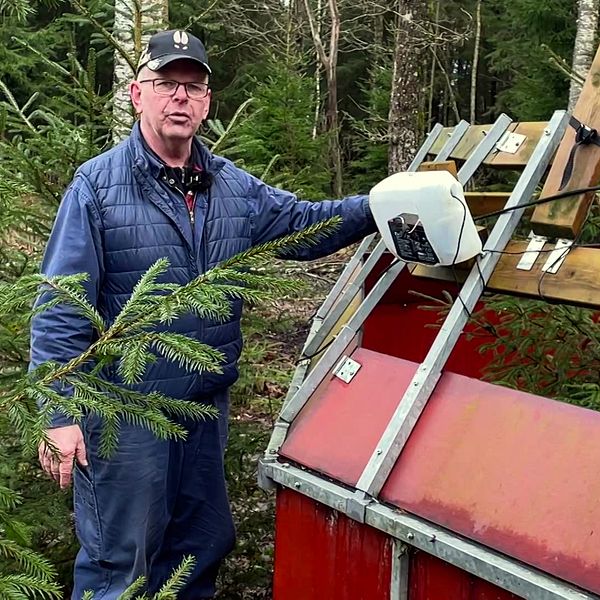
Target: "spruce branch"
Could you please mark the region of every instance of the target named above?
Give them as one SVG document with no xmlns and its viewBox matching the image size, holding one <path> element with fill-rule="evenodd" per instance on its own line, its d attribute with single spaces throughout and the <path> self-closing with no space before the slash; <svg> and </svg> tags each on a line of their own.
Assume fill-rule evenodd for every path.
<svg viewBox="0 0 600 600">
<path fill-rule="evenodd" d="M 101 376 L 101 370 L 118 360 L 117 370 L 126 386 L 142 381 L 147 365 L 161 356 L 188 370 L 220 373 L 224 354 L 199 341 L 179 333 L 157 330 L 159 326 L 191 312 L 220 321 L 231 318 L 231 300 L 239 299 L 255 302 L 270 296 L 278 296 L 297 288 L 297 283 L 278 279 L 264 272 L 263 265 L 281 255 L 315 245 L 339 225 L 340 219 L 336 218 L 310 226 L 304 230 L 252 248 L 231 258 L 184 285 L 158 281 L 169 271 L 167 259 L 160 259 L 143 274 L 121 312 L 109 326 L 87 298 L 84 285 L 86 274 L 51 277 L 40 275 L 26 276 L 16 284 L 2 287 L 0 297 L 0 317 L 25 308 L 41 287 L 43 302 L 32 311 L 34 315 L 58 305 L 68 305 L 96 330 L 95 339 L 85 351 L 62 364 L 48 362 L 35 369 L 9 392 L 0 395 L 0 401 L 17 430 L 32 433 L 24 443 L 33 449 L 40 439 L 47 441 L 46 431 L 52 415 L 59 411 L 79 423 L 86 410 L 102 418 L 106 427 L 100 450 L 108 455 L 117 442 L 120 424 L 125 421 L 148 429 L 162 439 L 186 437 L 185 429 L 169 418 L 173 415 L 199 419 L 217 416 L 216 408 L 168 398 L 160 394 L 142 394 L 128 387 L 112 384 Z"/>
<path fill-rule="evenodd" d="M 195 558 L 192 556 L 186 556 L 181 563 L 173 572 L 169 579 L 161 588 L 158 593 L 154 596 L 153 600 L 174 600 L 177 598 L 177 594 L 181 591 L 193 569 L 195 564 Z"/>
</svg>

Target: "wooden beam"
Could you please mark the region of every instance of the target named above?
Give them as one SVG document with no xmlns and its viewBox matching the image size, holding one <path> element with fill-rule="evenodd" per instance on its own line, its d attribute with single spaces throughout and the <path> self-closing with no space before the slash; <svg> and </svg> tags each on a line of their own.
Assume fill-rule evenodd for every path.
<svg viewBox="0 0 600 600">
<path fill-rule="evenodd" d="M 495 168 L 512 169 L 521 169 L 526 165 L 546 127 L 548 122 L 518 122 L 510 125 L 506 131 L 526 136 L 525 140 L 516 152 L 500 152 L 493 149 L 484 160 L 484 164 Z M 485 134 L 491 128 L 491 124 L 472 125 L 451 154 L 453 159 L 465 161 Z M 454 128 L 444 128 L 431 149 L 429 155 L 438 155 Z"/>
<path fill-rule="evenodd" d="M 481 192 L 476 191 L 472 192 L 465 192 L 464 196 L 472 216 L 477 217 L 485 214 L 503 209 L 511 194 L 511 192 Z"/>
<path fill-rule="evenodd" d="M 424 162 L 419 166 L 418 171 L 424 172 L 427 171 L 447 171 L 451 173 L 454 177 L 457 177 L 457 171 L 456 162 L 452 160 L 447 161 L 435 162 Z"/>
<path fill-rule="evenodd" d="M 484 125 L 471 125 L 459 142 L 454 150 L 450 153 L 450 158 L 463 161 L 467 159 L 492 127 L 492 124 L 488 124 Z"/>
<path fill-rule="evenodd" d="M 515 169 L 521 169 L 525 167 L 544 132 L 548 122 L 521 122 L 511 124 L 507 131 L 513 133 L 520 135 L 524 135 L 526 139 L 519 147 L 516 152 L 500 152 L 496 150 L 492 150 L 483 163 L 494 168 Z"/>
<path fill-rule="evenodd" d="M 580 232 L 594 196 L 593 192 L 536 207 L 531 222 L 534 232 L 542 235 L 573 238 Z M 597 52 L 577 103 L 572 114 L 582 123 L 600 131 L 600 47 Z M 591 144 L 578 147 L 574 154 L 572 174 L 568 183 L 562 191 L 571 190 L 596 185 L 600 177 L 600 147 Z M 569 126 L 558 149 L 551 169 L 542 191 L 541 198 L 548 197 L 557 193 L 575 141 L 575 129 Z"/>
<path fill-rule="evenodd" d="M 514 254 L 502 254 L 486 289 L 513 295 L 545 299 L 592 308 L 600 308 L 600 248 L 575 248 L 571 250 L 556 274 L 545 273 L 541 270 L 547 259 L 548 252 L 543 252 L 538 258 L 531 271 L 517 270 L 516 266 L 527 246 L 527 241 L 510 241 L 504 252 Z M 411 270 L 414 276 L 451 281 L 455 281 L 452 271 L 448 268 L 435 268 L 418 265 Z M 456 267 L 455 272 L 460 283 L 466 278 L 468 271 Z M 553 244 L 547 244 L 545 249 L 549 250 L 553 249 Z"/>
</svg>

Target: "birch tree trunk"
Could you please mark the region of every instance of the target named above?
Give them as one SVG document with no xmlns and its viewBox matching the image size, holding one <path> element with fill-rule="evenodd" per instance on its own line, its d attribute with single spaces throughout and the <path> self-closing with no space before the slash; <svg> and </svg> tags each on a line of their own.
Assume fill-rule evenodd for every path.
<svg viewBox="0 0 600 600">
<path fill-rule="evenodd" d="M 439 21 L 441 0 L 436 0 L 435 6 L 434 27 L 434 39 L 436 42 L 432 45 L 431 50 L 432 54 L 430 70 L 427 110 L 427 129 L 429 129 L 433 122 L 433 104 L 436 69 L 437 43 L 439 28 Z"/>
<path fill-rule="evenodd" d="M 577 28 L 573 54 L 572 69 L 573 72 L 585 79 L 593 59 L 595 48 L 595 40 L 597 32 L 598 22 L 599 0 L 578 0 L 578 11 Z M 579 97 L 581 90 L 581 85 L 577 80 L 571 79 L 569 98 L 568 110 L 572 111 Z"/>
<path fill-rule="evenodd" d="M 115 0 L 115 13 L 113 35 L 118 45 L 114 52 L 113 97 L 113 126 L 112 133 L 113 141 L 116 145 L 129 134 L 134 121 L 132 109 L 128 91 L 128 85 L 134 75 L 134 71 L 131 65 L 135 65 L 140 54 L 150 35 L 142 32 L 154 32 L 164 28 L 168 20 L 168 0 Z"/>
<path fill-rule="evenodd" d="M 308 0 L 304 0 L 304 5 L 317 55 L 324 70 L 326 78 L 327 90 L 326 128 L 330 142 L 329 150 L 330 160 L 333 172 L 333 193 L 340 198 L 342 194 L 342 171 L 341 152 L 339 136 L 339 122 L 337 100 L 337 72 L 338 50 L 341 22 L 337 0 L 328 0 L 328 4 L 331 23 L 329 46 L 329 53 L 326 52 L 318 28 L 316 20 Z"/>
<path fill-rule="evenodd" d="M 476 23 L 473 58 L 472 64 L 471 75 L 470 102 L 470 123 L 474 125 L 476 118 L 477 79 L 479 58 L 481 34 L 481 0 L 477 0 L 476 13 Z"/>
<path fill-rule="evenodd" d="M 420 95 L 422 92 L 422 74 L 421 70 L 423 43 L 417 24 L 421 22 L 427 11 L 427 0 L 397 0 L 397 26 L 395 38 L 393 73 L 389 114 L 389 126 L 388 173 L 392 174 L 405 169 L 416 152 L 420 136 L 419 119 Z"/>
<path fill-rule="evenodd" d="M 321 111 L 321 63 L 317 52 L 317 57 L 318 61 L 315 70 L 314 78 L 315 86 L 315 106 L 313 127 L 312 136 L 315 140 L 319 131 L 319 126 Z M 316 16 L 317 24 L 317 29 L 319 36 L 321 35 L 322 25 L 322 0 L 317 0 L 317 12 Z"/>
</svg>

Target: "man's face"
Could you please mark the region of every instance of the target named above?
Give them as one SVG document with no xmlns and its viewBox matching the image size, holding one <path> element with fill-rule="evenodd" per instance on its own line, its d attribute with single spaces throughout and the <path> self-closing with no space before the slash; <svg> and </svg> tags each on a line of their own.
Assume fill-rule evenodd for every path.
<svg viewBox="0 0 600 600">
<path fill-rule="evenodd" d="M 136 111 L 140 114 L 143 129 L 152 136 L 168 143 L 189 141 L 195 134 L 198 128 L 209 112 L 211 96 L 210 89 L 204 98 L 189 98 L 184 85 L 179 85 L 174 93 L 162 95 L 164 88 L 175 87 L 171 84 L 158 83 L 161 81 L 171 81 L 181 83 L 208 84 L 208 74 L 196 62 L 186 59 L 181 59 L 173 62 L 156 72 L 143 68 L 140 72 L 137 79 L 130 84 L 130 95 Z"/>
</svg>

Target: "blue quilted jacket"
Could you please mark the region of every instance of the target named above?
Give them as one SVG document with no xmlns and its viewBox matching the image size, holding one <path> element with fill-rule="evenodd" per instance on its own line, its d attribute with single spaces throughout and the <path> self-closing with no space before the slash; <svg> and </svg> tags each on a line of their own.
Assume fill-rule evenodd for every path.
<svg viewBox="0 0 600 600">
<path fill-rule="evenodd" d="M 83 164 L 78 170 L 61 203 L 45 253 L 41 271 L 48 275 L 88 272 L 87 291 L 89 298 L 109 325 L 130 296 L 138 279 L 158 258 L 167 257 L 171 265 L 163 280 L 184 284 L 224 260 L 254 245 L 279 237 L 335 215 L 343 218 L 341 229 L 314 248 L 299 253 L 295 258 L 313 259 L 330 253 L 360 239 L 375 230 L 365 196 L 356 196 L 337 201 L 310 202 L 298 200 L 293 194 L 271 187 L 224 159 L 213 155 L 197 141 L 195 148 L 205 168 L 213 177 L 209 192 L 197 196 L 193 225 L 183 199 L 160 179 L 161 164 L 145 146 L 137 123 L 129 138 L 111 150 Z M 241 302 L 234 301 L 231 319 L 224 323 L 200 319 L 192 314 L 178 318 L 168 329 L 196 338 L 221 350 L 226 357 L 222 374 L 188 372 L 173 362 L 160 358 L 148 367 L 142 382 L 132 387 L 143 392 L 158 391 L 175 398 L 194 399 L 221 391 L 237 379 L 237 363 L 242 347 L 240 326 Z M 35 317 L 32 326 L 31 368 L 49 360 L 65 362 L 85 350 L 95 338 L 91 325 L 67 306 L 58 306 Z M 58 413 L 52 423 L 56 426 L 68 424 L 70 420 Z M 115 369 L 108 369 L 106 377 L 118 382 Z"/>
</svg>

